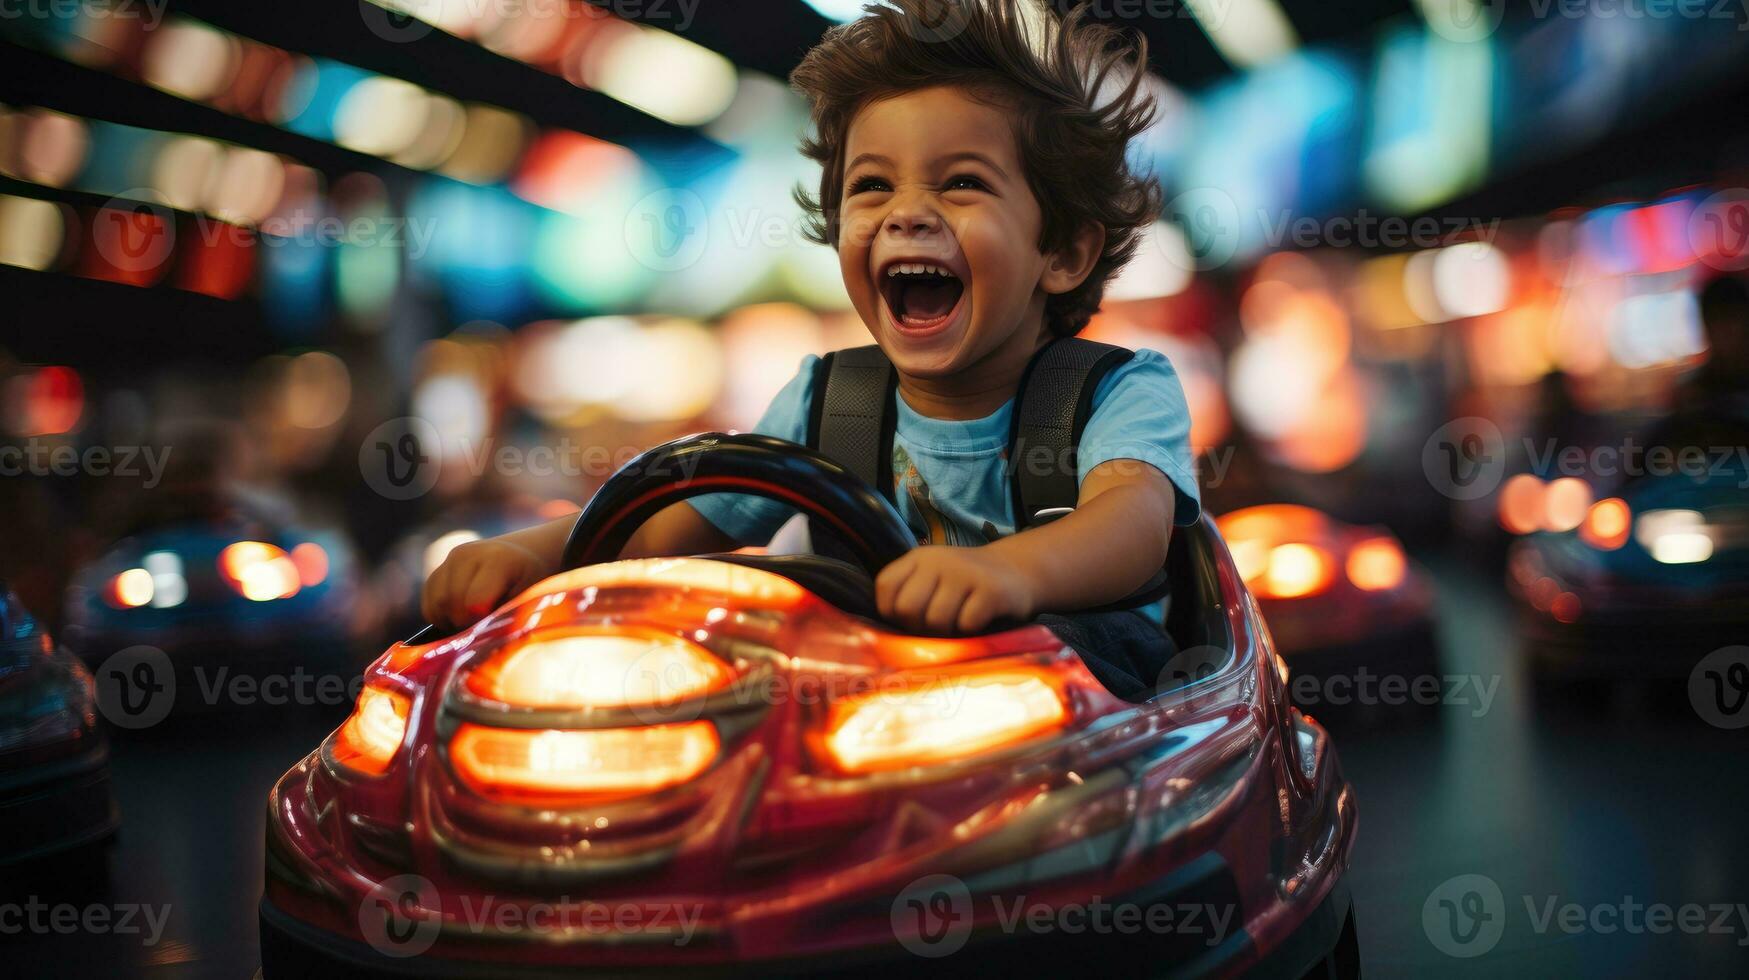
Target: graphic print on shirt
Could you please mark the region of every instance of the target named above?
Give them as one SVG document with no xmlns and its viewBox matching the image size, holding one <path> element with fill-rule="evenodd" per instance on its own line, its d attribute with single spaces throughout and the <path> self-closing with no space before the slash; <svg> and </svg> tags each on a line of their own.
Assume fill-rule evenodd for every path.
<svg viewBox="0 0 1749 980">
<path fill-rule="evenodd" d="M 921 515 L 924 527 L 918 528 L 911 520 L 911 515 L 905 515 L 920 545 L 978 546 L 994 541 L 1001 535 L 993 524 L 986 520 L 979 531 L 969 528 L 940 511 L 932 502 L 930 489 L 906 451 L 902 446 L 895 444 L 893 448 L 893 468 L 896 486 L 903 487 L 914 507 L 916 515 Z"/>
</svg>

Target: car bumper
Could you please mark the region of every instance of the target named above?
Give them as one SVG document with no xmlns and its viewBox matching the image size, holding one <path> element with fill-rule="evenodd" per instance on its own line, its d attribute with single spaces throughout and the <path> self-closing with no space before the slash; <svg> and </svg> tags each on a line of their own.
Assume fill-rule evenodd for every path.
<svg viewBox="0 0 1749 980">
<path fill-rule="evenodd" d="M 0 865 L 24 862 L 105 839 L 116 831 L 119 820 L 111 789 L 107 748 L 101 746 L 73 758 L 40 765 L 19 772 L 0 775 Z"/>
</svg>

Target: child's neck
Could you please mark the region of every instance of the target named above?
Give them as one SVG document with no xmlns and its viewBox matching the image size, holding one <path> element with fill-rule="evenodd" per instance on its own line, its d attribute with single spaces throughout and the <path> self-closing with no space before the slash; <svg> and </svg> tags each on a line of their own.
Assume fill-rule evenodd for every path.
<svg viewBox="0 0 1749 980">
<path fill-rule="evenodd" d="M 1030 345 L 1020 338 L 1002 345 L 978 361 L 951 375 L 939 377 L 917 377 L 898 370 L 898 388 L 907 405 L 919 414 L 939 420 L 969 420 L 987 417 L 1015 396 L 1022 376 L 1033 355 L 1051 339 L 1049 332 L 1041 331 Z"/>
</svg>

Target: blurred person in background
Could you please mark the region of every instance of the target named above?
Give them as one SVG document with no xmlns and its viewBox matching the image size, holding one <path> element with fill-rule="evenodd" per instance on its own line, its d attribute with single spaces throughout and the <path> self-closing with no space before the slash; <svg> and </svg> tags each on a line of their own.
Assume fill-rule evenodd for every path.
<svg viewBox="0 0 1749 980">
<path fill-rule="evenodd" d="M 1699 298 L 1699 311 L 1709 350 L 1705 364 L 1678 392 L 1675 408 L 1676 413 L 1713 411 L 1729 415 L 1742 422 L 1749 422 L 1749 288 L 1742 277 L 1726 274 L 1717 277 L 1707 284 Z"/>
<path fill-rule="evenodd" d="M 1737 447 L 1749 447 L 1749 289 L 1742 278 L 1727 273 L 1710 280 L 1699 296 L 1699 312 L 1709 351 L 1702 367 L 1675 391 L 1670 415 L 1652 427 L 1645 440 L 1647 445 L 1679 450 L 1686 447 L 1700 447 L 1737 466 L 1740 461 Z"/>
</svg>

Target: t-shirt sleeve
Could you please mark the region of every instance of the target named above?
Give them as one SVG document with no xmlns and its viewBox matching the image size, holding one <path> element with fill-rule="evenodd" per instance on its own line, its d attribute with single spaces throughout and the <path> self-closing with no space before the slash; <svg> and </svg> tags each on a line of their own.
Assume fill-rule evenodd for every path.
<svg viewBox="0 0 1749 980">
<path fill-rule="evenodd" d="M 1144 349 L 1104 377 L 1095 392 L 1094 407 L 1077 450 L 1077 481 L 1083 481 L 1091 470 L 1110 460 L 1133 459 L 1152 465 L 1166 476 L 1176 488 L 1174 523 L 1183 527 L 1195 522 L 1200 512 L 1200 495 L 1190 443 L 1190 415 L 1180 381 L 1168 358 L 1156 351 Z"/>
<path fill-rule="evenodd" d="M 687 502 L 721 531 L 743 545 L 764 545 L 795 511 L 793 507 L 769 499 L 743 494 L 716 493 L 692 498 Z M 821 358 L 809 354 L 802 360 L 797 374 L 778 392 L 751 431 L 801 444 L 806 442 L 808 412 L 811 404 L 814 374 Z"/>
</svg>

